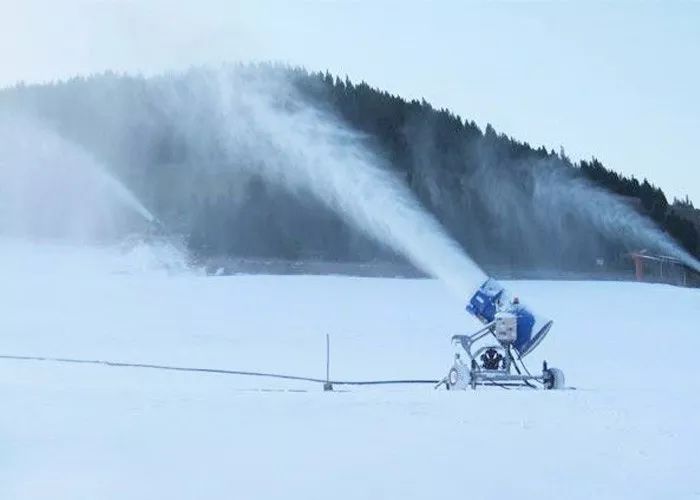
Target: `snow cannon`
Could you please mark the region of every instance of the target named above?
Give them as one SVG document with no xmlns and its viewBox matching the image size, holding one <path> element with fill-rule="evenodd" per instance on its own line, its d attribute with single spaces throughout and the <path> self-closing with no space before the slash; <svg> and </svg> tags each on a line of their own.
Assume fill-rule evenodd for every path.
<svg viewBox="0 0 700 500">
<path fill-rule="evenodd" d="M 475 333 L 468 335 L 453 335 L 452 340 L 466 355 L 466 361 L 460 352 L 455 353 L 454 363 L 448 374 L 438 385 L 444 384 L 447 389 L 462 389 L 484 385 L 506 387 L 522 387 L 552 389 L 564 389 L 564 376 L 562 371 L 556 368 L 550 368 L 544 361 L 541 374 L 531 374 L 523 362 L 523 358 L 532 352 L 540 343 L 551 329 L 553 321 L 537 315 L 515 297 L 511 296 L 499 282 L 490 278 L 475 291 L 467 303 L 466 310 L 480 321 L 484 326 Z"/>
</svg>

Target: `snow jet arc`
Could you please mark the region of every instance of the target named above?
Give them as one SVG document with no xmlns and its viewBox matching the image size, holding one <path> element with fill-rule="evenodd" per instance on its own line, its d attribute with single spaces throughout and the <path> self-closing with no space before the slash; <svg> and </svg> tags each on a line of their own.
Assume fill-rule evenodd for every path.
<svg viewBox="0 0 700 500">
<path fill-rule="evenodd" d="M 700 272 L 700 262 L 664 232 L 649 218 L 641 214 L 612 193 L 599 188 L 586 179 L 551 169 L 539 168 L 534 170 L 534 196 L 540 217 L 551 219 L 552 215 L 571 212 L 588 221 L 602 234 L 611 239 L 625 242 L 629 245 L 644 245 L 649 248 L 679 260 L 689 267 Z"/>
<path fill-rule="evenodd" d="M 96 238 L 117 236 L 117 229 L 129 218 L 127 212 L 138 215 L 149 223 L 157 223 L 156 219 L 130 191 L 85 150 L 33 119 L 22 115 L 8 113 L 0 122 L 0 207 L 2 214 L 0 221 L 0 234 L 33 239 L 55 238 L 90 242 Z"/>
<path fill-rule="evenodd" d="M 411 192 L 389 169 L 388 164 L 366 146 L 362 135 L 341 123 L 331 113 L 308 104 L 297 94 L 290 83 L 278 78 L 245 78 L 233 71 L 223 70 L 210 73 L 207 81 L 221 114 L 225 148 L 229 157 L 246 158 L 242 163 L 271 182 L 279 183 L 299 195 L 313 195 L 359 230 L 402 255 L 419 269 L 443 282 L 462 299 L 487 276 L 465 253 L 461 246 L 450 237 L 435 217 L 422 208 Z"/>
</svg>

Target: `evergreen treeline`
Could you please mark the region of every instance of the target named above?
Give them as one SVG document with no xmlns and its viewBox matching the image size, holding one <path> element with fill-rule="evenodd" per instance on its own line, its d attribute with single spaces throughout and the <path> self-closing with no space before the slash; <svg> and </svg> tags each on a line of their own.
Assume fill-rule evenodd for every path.
<svg viewBox="0 0 700 500">
<path fill-rule="evenodd" d="M 623 198 L 631 207 L 650 217 L 695 256 L 699 255 L 697 227 L 683 215 L 691 212 L 673 209 L 662 191 L 648 182 L 621 176 L 594 159 L 574 164 L 564 154 L 535 147 L 498 133 L 488 124 L 484 130 L 445 109 L 437 110 L 425 101 L 409 100 L 326 73 L 310 73 L 302 69 L 262 65 L 241 68 L 248 73 L 270 72 L 284 75 L 304 98 L 316 106 L 330 109 L 346 123 L 367 135 L 368 144 L 411 189 L 423 205 L 437 217 L 457 241 L 482 265 L 505 265 L 522 268 L 545 267 L 571 270 L 592 268 L 598 259 L 621 265 L 624 252 L 641 247 L 635 241 L 619 241 L 596 230 L 592 223 L 570 207 L 555 211 L 542 205 L 538 190 L 543 178 L 584 179 Z M 185 89 L 178 98 L 196 102 L 199 97 L 187 94 L 187 78 L 193 78 L 191 71 L 188 75 L 168 75 L 154 79 L 108 74 L 37 86 L 20 85 L 0 92 L 0 106 L 10 106 L 41 117 L 66 137 L 82 145 L 113 170 L 170 229 L 184 235 L 193 251 L 204 256 L 239 256 L 296 259 L 360 260 L 396 258 L 391 252 L 368 239 L 311 198 L 296 196 L 249 173 L 234 169 L 204 167 L 204 163 L 220 164 L 222 156 L 214 133 L 210 142 L 193 145 L 179 133 L 177 112 L 160 105 L 164 80 L 173 88 Z M 210 126 L 206 110 L 202 110 L 201 127 Z"/>
</svg>

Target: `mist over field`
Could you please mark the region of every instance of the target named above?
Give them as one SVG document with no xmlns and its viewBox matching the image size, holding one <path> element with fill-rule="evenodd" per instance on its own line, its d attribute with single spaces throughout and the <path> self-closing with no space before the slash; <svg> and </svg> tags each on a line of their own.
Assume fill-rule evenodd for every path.
<svg viewBox="0 0 700 500">
<path fill-rule="evenodd" d="M 121 198 L 120 233 L 144 231 L 144 225 L 134 220 L 134 213 L 158 219 L 159 230 L 179 237 L 196 258 L 244 257 L 355 262 L 372 260 L 409 262 L 430 275 L 455 280 L 478 272 L 472 260 L 483 266 L 519 269 L 593 270 L 601 260 L 612 269 L 629 269 L 626 252 L 644 249 L 675 257 L 696 268 L 697 236 L 691 223 L 676 215 L 659 189 L 617 176 L 617 185 L 600 179 L 601 165 L 595 161 L 574 166 L 564 154 L 536 149 L 443 111 L 436 111 L 426 102 L 407 101 L 361 84 L 278 65 L 240 65 L 197 69 L 147 78 L 108 74 L 47 85 L 19 86 L 0 92 L 0 105 L 12 116 L 37 128 L 36 143 L 63 142 L 38 160 L 29 153 L 10 150 L 11 135 L 5 134 L 5 176 L 26 175 L 25 162 L 39 168 L 37 187 L 59 169 L 107 174 L 119 188 L 112 194 L 110 204 Z M 55 207 L 74 197 L 57 183 L 54 207 L 46 200 L 41 207 L 54 217 L 68 209 Z M 81 228 L 83 232 L 103 233 L 117 221 L 103 218 L 100 227 Z M 80 213 L 100 214 L 100 207 Z M 88 161 L 94 165 L 88 169 L 77 165 Z M 25 142 L 34 140 L 31 133 L 25 133 Z M 13 207 L 33 212 L 37 207 Z M 63 225 L 51 223 L 57 232 Z M 100 196 L 100 204 L 111 196 Z"/>
</svg>

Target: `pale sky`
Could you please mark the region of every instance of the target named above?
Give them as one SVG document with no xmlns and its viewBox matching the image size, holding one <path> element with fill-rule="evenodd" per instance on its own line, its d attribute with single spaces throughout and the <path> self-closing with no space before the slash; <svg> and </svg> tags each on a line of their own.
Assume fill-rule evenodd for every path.
<svg viewBox="0 0 700 500">
<path fill-rule="evenodd" d="M 611 169 L 649 180 L 663 188 L 670 198 L 688 195 L 700 206 L 700 162 L 697 157 L 700 129 L 700 2 L 561 3 L 436 1 L 389 1 L 89 0 L 0 0 L 0 85 L 50 80 L 111 69 L 149 74 L 196 64 L 259 60 L 280 61 L 343 75 L 409 98 L 423 98 L 484 126 L 489 122 L 501 133 L 558 151 L 561 145 L 573 160 L 597 156 Z"/>
</svg>

